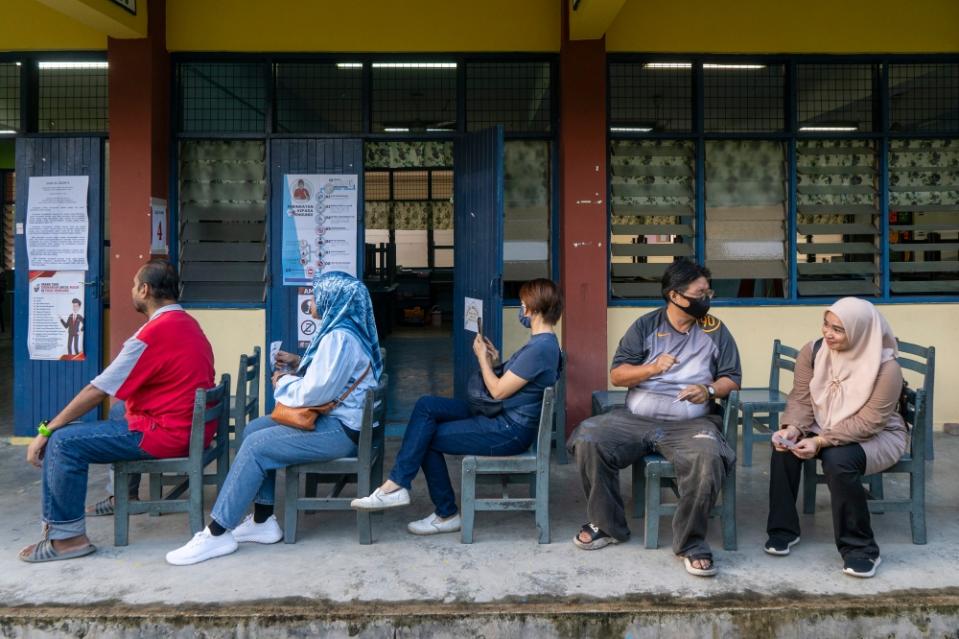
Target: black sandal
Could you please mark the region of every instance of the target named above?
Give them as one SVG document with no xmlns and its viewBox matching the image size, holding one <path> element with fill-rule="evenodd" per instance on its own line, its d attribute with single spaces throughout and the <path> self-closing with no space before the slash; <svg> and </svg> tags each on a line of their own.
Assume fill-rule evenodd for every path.
<svg viewBox="0 0 959 639">
<path fill-rule="evenodd" d="M 704 577 L 712 577 L 719 573 L 712 555 L 696 555 L 683 557 L 685 568 L 688 573 L 695 576 Z M 693 561 L 709 561 L 709 568 L 697 568 L 693 566 Z"/>
<path fill-rule="evenodd" d="M 586 533 L 589 537 L 589 541 L 585 542 L 580 539 L 578 534 L 574 537 L 573 541 L 576 546 L 585 550 L 593 550 L 600 549 L 608 545 L 621 543 L 618 540 L 601 530 L 592 523 L 586 523 L 581 528 L 580 533 Z"/>
</svg>

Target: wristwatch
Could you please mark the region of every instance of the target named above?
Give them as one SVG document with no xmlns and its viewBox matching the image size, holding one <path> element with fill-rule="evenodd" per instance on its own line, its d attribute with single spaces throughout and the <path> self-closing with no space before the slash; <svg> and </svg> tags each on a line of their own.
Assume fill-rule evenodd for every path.
<svg viewBox="0 0 959 639">
<path fill-rule="evenodd" d="M 48 427 L 49 420 L 42 420 L 38 425 L 37 432 L 38 434 L 48 438 L 52 435 L 52 431 Z"/>
<path fill-rule="evenodd" d="M 712 399 L 715 397 L 716 393 L 715 388 L 711 385 L 706 385 L 706 389 L 708 394 L 708 399 Z"/>
</svg>

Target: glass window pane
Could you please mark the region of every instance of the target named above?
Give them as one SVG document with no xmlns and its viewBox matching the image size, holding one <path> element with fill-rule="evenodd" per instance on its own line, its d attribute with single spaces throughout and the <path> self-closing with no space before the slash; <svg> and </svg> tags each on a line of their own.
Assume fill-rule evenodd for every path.
<svg viewBox="0 0 959 639">
<path fill-rule="evenodd" d="M 797 145 L 797 244 L 798 295 L 803 296 L 875 296 L 880 294 L 880 267 L 879 258 L 880 228 L 878 181 L 878 160 L 875 142 L 870 140 L 798 140 Z"/>
<path fill-rule="evenodd" d="M 890 286 L 892 295 L 923 294 L 959 294 L 959 139 L 924 139 L 920 140 L 891 140 L 889 150 Z"/>
<path fill-rule="evenodd" d="M 472 131 L 502 124 L 507 132 L 549 132 L 551 127 L 551 105 L 550 64 L 546 62 L 492 63 L 469 63 L 466 68 L 466 115 L 468 129 Z"/>
<path fill-rule="evenodd" d="M 688 62 L 667 62 L 645 63 L 626 62 L 609 64 L 610 127 L 612 132 L 692 131 L 692 64 Z"/>
<path fill-rule="evenodd" d="M 20 74 L 21 68 L 19 63 L 0 63 L 0 133 L 20 130 Z"/>
<path fill-rule="evenodd" d="M 706 265 L 712 272 L 714 290 L 722 297 L 784 297 L 786 292 L 785 280 L 788 274 L 786 258 L 786 197 L 785 146 L 782 142 L 747 140 L 706 141 L 705 187 L 706 217 L 705 241 Z"/>
<path fill-rule="evenodd" d="M 959 131 L 959 64 L 955 63 L 930 64 L 891 64 L 889 70 L 890 126 L 891 131 Z"/>
<path fill-rule="evenodd" d="M 38 123 L 40 132 L 108 132 L 108 87 L 106 62 L 51 62 L 39 62 L 39 90 Z"/>
<path fill-rule="evenodd" d="M 212 133 L 260 133 L 266 131 L 266 89 L 264 65 L 257 63 L 185 63 L 179 65 L 180 99 L 181 103 L 180 128 L 181 132 Z"/>
<path fill-rule="evenodd" d="M 305 132 L 318 133 L 354 133 L 363 131 L 362 87 L 363 63 L 280 63 L 275 65 L 276 130 L 281 133 Z"/>
<path fill-rule="evenodd" d="M 516 299 L 521 284 L 529 279 L 550 277 L 550 192 L 550 151 L 548 141 L 528 141 L 512 140 L 505 143 L 504 174 L 504 297 Z"/>
<path fill-rule="evenodd" d="M 731 64 L 717 63 L 706 63 L 704 67 L 704 124 L 706 132 L 741 132 L 782 131 L 784 127 L 785 82 L 783 65 L 775 65 L 740 63 Z"/>
<path fill-rule="evenodd" d="M 456 129 L 456 96 L 457 70 L 455 62 L 377 62 L 372 64 L 372 98 L 373 132 L 381 132 L 404 134 L 420 132 L 452 131 Z"/>
<path fill-rule="evenodd" d="M 873 130 L 873 114 L 877 107 L 873 93 L 875 66 L 868 64 L 801 64 L 797 66 L 798 86 L 798 123 L 801 131 L 824 131 L 867 132 Z"/>
<path fill-rule="evenodd" d="M 611 214 L 611 284 L 613 298 L 659 298 L 661 294 L 661 277 L 667 266 L 680 256 L 695 259 L 695 145 L 692 141 L 660 140 L 613 140 L 610 148 Z"/>
</svg>

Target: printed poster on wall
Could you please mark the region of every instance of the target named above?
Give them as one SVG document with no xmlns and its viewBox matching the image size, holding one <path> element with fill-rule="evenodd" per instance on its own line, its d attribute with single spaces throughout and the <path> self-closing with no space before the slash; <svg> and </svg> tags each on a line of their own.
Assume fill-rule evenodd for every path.
<svg viewBox="0 0 959 639">
<path fill-rule="evenodd" d="M 330 271 L 342 271 L 355 276 L 357 272 L 357 175 L 295 175 L 284 175 L 282 256 L 283 284 L 290 286 L 311 286 L 315 274 Z"/>
<path fill-rule="evenodd" d="M 29 271 L 29 292 L 28 349 L 30 360 L 54 360 L 81 361 L 85 359 L 83 347 L 85 330 L 84 287 L 85 271 Z"/>
<path fill-rule="evenodd" d="M 28 267 L 31 271 L 87 271 L 88 212 L 87 199 L 89 176 L 57 176 L 53 177 L 30 177 L 27 203 L 26 236 Z"/>
</svg>

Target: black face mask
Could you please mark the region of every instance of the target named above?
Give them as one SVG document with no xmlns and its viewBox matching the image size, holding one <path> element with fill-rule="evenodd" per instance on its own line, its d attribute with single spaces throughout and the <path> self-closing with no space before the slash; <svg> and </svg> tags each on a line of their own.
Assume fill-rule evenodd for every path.
<svg viewBox="0 0 959 639">
<path fill-rule="evenodd" d="M 691 316 L 698 320 L 703 319 L 708 313 L 710 309 L 710 299 L 706 298 L 694 298 L 678 293 L 678 294 L 689 302 L 688 307 L 682 307 L 677 304 L 675 305 Z"/>
</svg>

